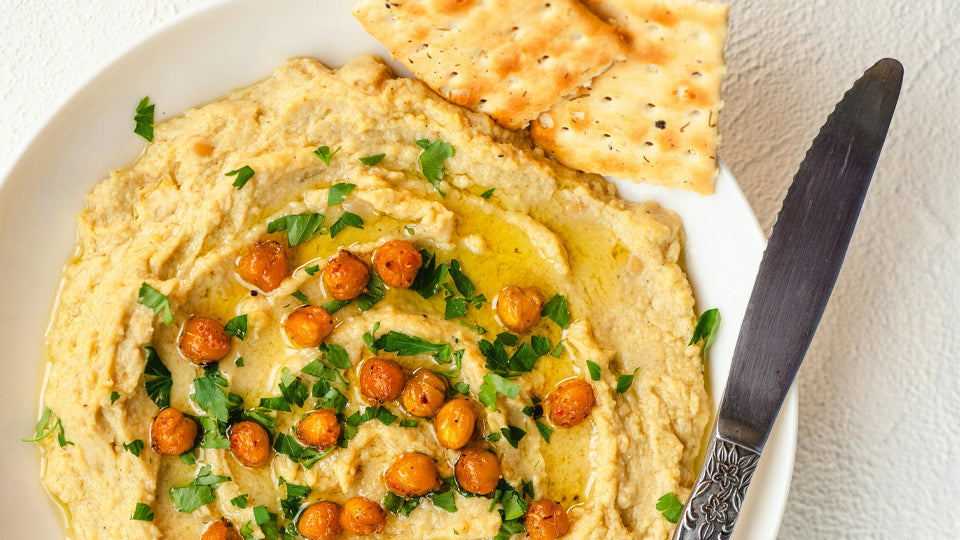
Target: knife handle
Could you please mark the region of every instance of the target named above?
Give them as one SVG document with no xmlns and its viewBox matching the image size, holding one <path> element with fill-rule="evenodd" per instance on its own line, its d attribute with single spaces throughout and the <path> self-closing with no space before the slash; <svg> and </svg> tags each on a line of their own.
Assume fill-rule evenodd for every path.
<svg viewBox="0 0 960 540">
<path fill-rule="evenodd" d="M 730 538 L 739 515 L 746 491 L 759 461 L 760 453 L 754 450 L 721 438 L 715 431 L 708 447 L 707 459 L 702 467 L 691 495 L 678 522 L 674 535 L 672 540 L 726 540 Z"/>
</svg>

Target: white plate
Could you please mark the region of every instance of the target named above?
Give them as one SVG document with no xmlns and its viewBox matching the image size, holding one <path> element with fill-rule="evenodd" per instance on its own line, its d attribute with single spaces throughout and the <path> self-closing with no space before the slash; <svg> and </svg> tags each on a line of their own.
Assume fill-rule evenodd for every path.
<svg viewBox="0 0 960 540">
<path fill-rule="evenodd" d="M 132 131 L 132 113 L 139 99 L 148 94 L 157 105 L 158 121 L 270 75 L 283 60 L 295 56 L 314 56 L 334 67 L 363 52 L 389 57 L 386 50 L 363 30 L 349 13 L 350 0 L 236 0 L 213 3 L 167 24 L 110 63 L 86 83 L 44 123 L 0 183 L 0 473 L 4 485 L 0 497 L 2 538 L 62 539 L 60 517 L 39 483 L 39 461 L 33 446 L 19 440 L 32 432 L 37 415 L 37 392 L 42 374 L 41 341 L 62 267 L 75 242 L 76 216 L 87 192 L 113 168 L 134 160 L 144 144 Z M 685 258 L 700 310 L 719 307 L 722 315 L 721 331 L 711 351 L 710 387 L 716 403 L 722 390 L 740 324 L 764 245 L 763 233 L 735 180 L 724 166 L 713 197 L 701 197 L 688 193 L 618 182 L 621 193 L 627 199 L 653 199 L 681 213 L 688 240 Z M 750 488 L 735 538 L 756 540 L 775 539 L 786 500 L 793 463 L 797 423 L 797 401 L 795 388 L 789 395 Z"/>
</svg>

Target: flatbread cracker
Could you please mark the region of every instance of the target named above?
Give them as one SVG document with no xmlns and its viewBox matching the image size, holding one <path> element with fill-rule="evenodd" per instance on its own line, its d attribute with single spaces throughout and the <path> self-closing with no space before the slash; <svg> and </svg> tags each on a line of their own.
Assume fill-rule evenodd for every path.
<svg viewBox="0 0 960 540">
<path fill-rule="evenodd" d="M 366 30 L 390 49 L 393 58 L 403 63 L 421 80 L 450 101 L 490 115 L 504 127 L 517 130 L 592 79 L 626 54 L 626 46 L 613 27 L 574 0 L 359 0 L 352 11 Z"/>
<path fill-rule="evenodd" d="M 615 23 L 623 32 L 632 48 L 627 60 L 618 63 L 598 77 L 577 96 L 552 107 L 531 124 L 531 133 L 537 145 L 559 161 L 573 168 L 643 182 L 687 189 L 704 194 L 713 193 L 713 184 L 718 171 L 716 148 L 719 142 L 718 119 L 722 104 L 720 88 L 724 71 L 723 46 L 726 38 L 728 6 L 720 3 L 692 0 L 585 0 L 586 4 L 600 16 Z"/>
</svg>

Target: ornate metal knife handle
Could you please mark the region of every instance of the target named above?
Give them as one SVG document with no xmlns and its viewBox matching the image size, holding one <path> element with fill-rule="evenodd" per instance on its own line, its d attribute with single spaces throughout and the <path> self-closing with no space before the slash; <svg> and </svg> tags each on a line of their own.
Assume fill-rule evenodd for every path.
<svg viewBox="0 0 960 540">
<path fill-rule="evenodd" d="M 746 491 L 758 463 L 760 454 L 751 449 L 726 440 L 714 433 L 709 446 L 707 456 L 691 495 L 679 520 L 673 538 L 675 540 L 728 540 L 733 532 L 735 523 L 739 515 Z"/>
</svg>

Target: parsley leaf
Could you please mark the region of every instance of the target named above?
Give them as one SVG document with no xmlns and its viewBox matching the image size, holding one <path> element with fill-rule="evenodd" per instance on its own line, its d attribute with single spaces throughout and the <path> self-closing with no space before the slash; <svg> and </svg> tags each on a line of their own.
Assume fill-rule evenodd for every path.
<svg viewBox="0 0 960 540">
<path fill-rule="evenodd" d="M 49 423 L 51 418 L 52 412 L 50 408 L 45 406 L 35 429 L 34 437 L 22 439 L 23 442 L 35 442 L 44 439 L 56 431 L 60 426 L 60 422 L 59 418 L 47 429 Z"/>
<path fill-rule="evenodd" d="M 305 294 L 298 290 L 290 294 L 299 301 L 304 304 L 309 304 L 309 299 Z"/>
<path fill-rule="evenodd" d="M 299 512 L 302 502 L 311 493 L 311 488 L 308 486 L 293 484 L 287 481 L 281 476 L 279 479 L 279 486 L 286 486 L 287 497 L 280 501 L 281 508 L 285 517 L 289 519 L 294 519 Z"/>
<path fill-rule="evenodd" d="M 348 300 L 332 300 L 320 306 L 331 315 L 332 315 L 351 302 Z"/>
<path fill-rule="evenodd" d="M 466 317 L 467 313 L 467 302 L 465 298 L 450 296 L 445 299 L 445 311 L 444 316 L 445 320 L 449 320 Z"/>
<path fill-rule="evenodd" d="M 378 164 L 385 158 L 385 154 L 379 154 L 375 155 L 364 157 L 359 158 L 360 162 L 365 165 L 370 166 L 374 166 Z"/>
<path fill-rule="evenodd" d="M 616 388 L 616 392 L 621 394 L 626 392 L 631 386 L 634 380 L 636 374 L 639 369 L 639 367 L 629 374 L 622 374 L 618 376 L 617 381 Z"/>
<path fill-rule="evenodd" d="M 133 514 L 130 518 L 131 520 L 146 521 L 153 521 L 154 517 L 154 513 L 151 511 L 151 507 L 144 503 L 138 502 L 136 505 L 135 510 Z"/>
<path fill-rule="evenodd" d="M 656 504 L 656 509 L 661 512 L 666 519 L 671 523 L 677 523 L 683 511 L 683 506 L 673 492 L 670 492 L 660 497 Z"/>
<path fill-rule="evenodd" d="M 157 290 L 148 284 L 143 282 L 138 292 L 139 303 L 150 308 L 158 315 L 162 313 L 164 324 L 172 324 L 172 313 L 169 304 L 169 299 Z"/>
<path fill-rule="evenodd" d="M 234 506 L 241 509 L 245 509 L 247 507 L 248 501 L 247 503 L 248 494 L 242 494 L 228 501 Z"/>
<path fill-rule="evenodd" d="M 265 506 L 261 505 L 254 508 L 254 515 L 255 521 L 261 530 L 267 540 L 277 540 L 279 537 L 276 521 L 276 515 L 269 512 Z"/>
<path fill-rule="evenodd" d="M 199 416 L 198 419 L 203 431 L 199 445 L 201 448 L 212 449 L 226 449 L 230 447 L 230 443 L 225 434 L 225 424 L 221 433 L 221 424 L 215 419 L 209 416 Z"/>
<path fill-rule="evenodd" d="M 431 495 L 431 499 L 434 505 L 435 506 L 453 514 L 457 509 L 455 498 L 455 493 L 452 491 L 448 491 L 444 493 L 435 493 Z"/>
<path fill-rule="evenodd" d="M 409 428 L 418 427 L 419 424 L 417 420 L 409 419 L 404 419 L 400 421 L 399 426 Z"/>
<path fill-rule="evenodd" d="M 235 365 L 238 367 L 244 367 L 244 361 L 242 357 L 238 357 L 235 361 Z"/>
<path fill-rule="evenodd" d="M 545 442 L 549 443 L 553 430 L 547 425 L 540 420 L 536 420 L 535 424 L 540 434 L 545 441 Z"/>
<path fill-rule="evenodd" d="M 225 173 L 225 176 L 236 176 L 236 178 L 232 185 L 238 190 L 240 189 L 254 176 L 255 172 L 250 166 L 244 166 L 244 167 Z"/>
<path fill-rule="evenodd" d="M 278 453 L 286 455 L 294 462 L 298 462 L 308 469 L 312 467 L 316 462 L 330 454 L 337 447 L 335 446 L 328 449 L 321 453 L 312 448 L 302 446 L 292 437 L 284 433 L 278 433 L 275 439 L 273 448 Z"/>
<path fill-rule="evenodd" d="M 587 360 L 586 362 L 590 377 L 594 381 L 599 381 L 601 378 L 601 368 L 597 363 L 590 360 Z"/>
<path fill-rule="evenodd" d="M 284 216 L 268 223 L 267 230 L 268 233 L 280 231 L 287 231 L 288 245 L 293 247 L 307 240 L 315 234 L 325 219 L 324 215 L 315 213 L 306 213 L 308 214 L 290 215 Z"/>
<path fill-rule="evenodd" d="M 258 407 L 251 411 L 244 411 L 242 416 L 246 419 L 252 420 L 263 425 L 265 427 L 271 432 L 275 430 L 277 419 L 271 415 L 271 410 L 266 408 Z"/>
<path fill-rule="evenodd" d="M 351 212 L 344 212 L 330 228 L 329 230 L 331 238 L 334 238 L 348 226 L 363 229 L 363 219 L 358 215 Z"/>
<path fill-rule="evenodd" d="M 541 315 L 549 318 L 554 321 L 557 325 L 564 329 L 568 328 L 570 323 L 567 299 L 563 295 L 556 294 L 542 307 Z"/>
<path fill-rule="evenodd" d="M 476 291 L 473 283 L 463 272 L 460 264 L 458 260 L 454 259 L 450 261 L 449 269 L 449 273 L 458 291 L 466 298 L 471 298 Z"/>
<path fill-rule="evenodd" d="M 129 443 L 123 443 L 122 446 L 126 451 L 128 451 L 135 456 L 139 457 L 144 447 L 144 442 L 140 438 Z"/>
<path fill-rule="evenodd" d="M 388 491 L 383 501 L 383 508 L 389 512 L 395 514 L 405 517 L 409 515 L 412 511 L 416 509 L 420 501 L 416 498 L 406 499 L 389 491 Z"/>
<path fill-rule="evenodd" d="M 344 202 L 345 198 L 356 188 L 356 185 L 351 183 L 338 183 L 329 187 L 328 192 L 328 197 L 327 206 L 333 206 L 338 205 Z"/>
<path fill-rule="evenodd" d="M 292 376 L 288 368 L 284 367 L 281 372 L 281 380 L 279 387 L 282 395 L 287 402 L 302 407 L 309 394 L 309 389 L 301 383 L 301 378 Z"/>
<path fill-rule="evenodd" d="M 692 345 L 702 340 L 703 342 L 701 353 L 702 363 L 705 363 L 707 351 L 714 341 L 718 332 L 721 318 L 717 308 L 713 308 L 702 313 L 694 330 L 693 335 L 688 345 Z"/>
<path fill-rule="evenodd" d="M 198 508 L 216 500 L 215 488 L 217 484 L 231 480 L 230 477 L 214 475 L 210 473 L 211 465 L 204 465 L 198 473 L 197 477 L 189 484 L 185 486 L 172 488 L 170 492 L 175 508 L 179 511 L 185 513 L 193 512 Z"/>
<path fill-rule="evenodd" d="M 492 373 L 484 375 L 483 382 L 480 387 L 478 398 L 483 404 L 492 410 L 496 411 L 496 396 L 498 393 L 510 398 L 515 398 L 519 395 L 520 386 L 517 382 L 509 381 L 498 375 Z"/>
<path fill-rule="evenodd" d="M 447 195 L 440 189 L 440 182 L 444 177 L 444 163 L 446 159 L 453 157 L 454 153 L 454 148 L 448 143 L 441 141 L 430 142 L 424 138 L 416 142 L 423 150 L 419 157 L 419 164 L 420 170 L 424 176 L 443 198 Z"/>
<path fill-rule="evenodd" d="M 319 266 L 317 265 L 313 265 L 305 268 L 304 270 L 308 275 L 312 276 L 316 274 L 319 270 Z"/>
<path fill-rule="evenodd" d="M 112 391 L 110 395 L 110 401 L 111 405 L 113 404 L 119 399 L 120 395 L 117 391 Z"/>
<path fill-rule="evenodd" d="M 419 294 L 424 298 L 429 298 L 436 294 L 439 290 L 448 273 L 448 265 L 444 263 L 438 265 L 435 255 L 425 250 L 420 250 L 423 262 L 410 288 Z"/>
<path fill-rule="evenodd" d="M 495 188 L 491 188 L 481 193 L 480 197 L 484 199 L 489 199 L 493 194 L 495 190 Z"/>
<path fill-rule="evenodd" d="M 335 151 L 331 152 L 329 147 L 324 145 L 320 147 L 312 153 L 321 160 L 328 166 L 330 165 L 331 158 L 337 153 L 339 152 L 340 148 L 339 146 Z"/>
<path fill-rule="evenodd" d="M 169 406 L 173 382 L 171 373 L 162 362 L 156 350 L 150 346 L 145 346 L 146 362 L 144 372 L 144 380 L 145 388 L 149 396 L 159 408 L 163 409 Z"/>
<path fill-rule="evenodd" d="M 247 331 L 247 326 L 248 316 L 245 314 L 229 319 L 224 328 L 225 333 L 230 336 L 234 336 L 242 340 L 245 338 Z"/>
<path fill-rule="evenodd" d="M 134 118 L 135 122 L 135 127 L 134 132 L 150 142 L 154 141 L 154 118 L 155 104 L 149 104 L 149 96 L 142 99 L 137 105 Z"/>
<path fill-rule="evenodd" d="M 368 310 L 382 299 L 384 295 L 384 291 L 382 278 L 378 275 L 372 274 L 367 285 L 366 291 L 360 294 L 357 299 L 359 308 L 362 312 Z"/>
<path fill-rule="evenodd" d="M 507 424 L 509 426 L 500 430 L 504 438 L 512 447 L 517 448 L 521 439 L 526 435 L 526 431 L 518 427 Z"/>
<path fill-rule="evenodd" d="M 442 364 L 450 362 L 452 350 L 450 344 L 439 344 L 430 342 L 420 337 L 412 336 L 396 331 L 391 331 L 376 340 L 375 344 L 378 349 L 390 352 L 395 352 L 401 356 L 412 356 L 422 354 L 431 354 L 437 362 Z"/>
<path fill-rule="evenodd" d="M 288 412 L 292 411 L 286 399 L 280 395 L 276 397 L 260 398 L 259 403 L 259 407 L 264 409 Z"/>
<path fill-rule="evenodd" d="M 376 340 L 375 335 L 378 330 L 380 326 L 380 322 L 376 322 L 373 326 L 371 331 L 363 334 L 363 340 L 368 349 L 373 353 L 376 354 L 379 350 L 376 344 Z"/>
<path fill-rule="evenodd" d="M 227 387 L 227 382 L 217 371 L 194 379 L 194 392 L 190 397 L 201 409 L 205 411 L 218 421 L 226 423 L 229 418 L 228 403 L 228 399 L 223 389 Z"/>
<path fill-rule="evenodd" d="M 327 359 L 330 363 L 330 364 L 339 369 L 348 369 L 352 366 L 348 354 L 344 348 L 334 344 L 327 344 Z"/>
<path fill-rule="evenodd" d="M 182 463 L 187 466 L 192 466 L 196 464 L 196 456 L 193 451 L 189 451 L 180 455 L 179 458 Z"/>
</svg>

